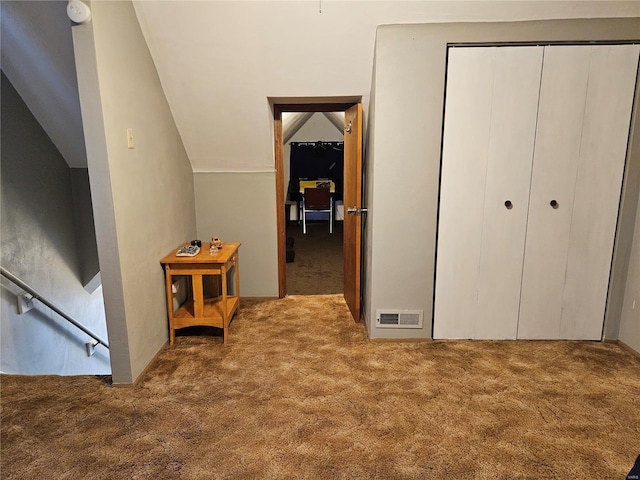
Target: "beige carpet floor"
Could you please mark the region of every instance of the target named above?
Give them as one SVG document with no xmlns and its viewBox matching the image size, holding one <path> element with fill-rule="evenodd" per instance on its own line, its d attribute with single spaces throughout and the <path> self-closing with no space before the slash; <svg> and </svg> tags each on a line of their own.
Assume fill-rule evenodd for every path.
<svg viewBox="0 0 640 480">
<path fill-rule="evenodd" d="M 176 345 L 166 348 L 136 387 L 110 387 L 108 378 L 1 376 L 1 416 L 0 473 L 4 479 L 624 479 L 640 450 L 640 360 L 615 344 L 588 342 L 436 342 L 414 343 L 369 342 L 362 324 L 354 324 L 340 295 L 293 296 L 280 300 L 243 300 L 230 329 L 230 343 L 224 346 L 216 330 L 197 330 L 176 338 Z"/>
</svg>

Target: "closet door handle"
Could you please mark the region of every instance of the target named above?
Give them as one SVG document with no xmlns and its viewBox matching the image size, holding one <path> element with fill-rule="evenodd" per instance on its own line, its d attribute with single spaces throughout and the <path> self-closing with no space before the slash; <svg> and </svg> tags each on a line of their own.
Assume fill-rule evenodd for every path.
<svg viewBox="0 0 640 480">
<path fill-rule="evenodd" d="M 550 201 L 550 206 L 554 209 L 560 208 L 558 202 L 554 199 Z"/>
<path fill-rule="evenodd" d="M 509 210 L 513 208 L 513 203 L 509 200 L 508 200 L 504 202 L 505 207 Z"/>
</svg>

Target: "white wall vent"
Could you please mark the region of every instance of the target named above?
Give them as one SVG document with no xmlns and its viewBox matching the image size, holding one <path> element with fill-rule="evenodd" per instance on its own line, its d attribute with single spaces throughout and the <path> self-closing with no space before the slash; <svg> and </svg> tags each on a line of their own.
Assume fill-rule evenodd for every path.
<svg viewBox="0 0 640 480">
<path fill-rule="evenodd" d="M 411 328 L 420 329 L 423 325 L 423 310 L 376 310 L 376 326 L 379 328 Z"/>
</svg>

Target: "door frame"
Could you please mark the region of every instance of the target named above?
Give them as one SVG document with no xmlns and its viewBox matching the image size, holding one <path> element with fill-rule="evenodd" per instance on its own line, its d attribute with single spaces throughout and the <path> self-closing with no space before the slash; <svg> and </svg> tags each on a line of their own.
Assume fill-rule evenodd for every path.
<svg viewBox="0 0 640 480">
<path fill-rule="evenodd" d="M 336 97 L 330 98 L 280 99 L 273 99 L 272 103 L 274 119 L 275 176 L 276 200 L 278 268 L 278 297 L 283 298 L 286 294 L 286 235 L 284 181 L 284 150 L 282 120 L 282 112 L 333 112 L 346 111 L 349 107 L 362 102 L 362 97 Z"/>
</svg>

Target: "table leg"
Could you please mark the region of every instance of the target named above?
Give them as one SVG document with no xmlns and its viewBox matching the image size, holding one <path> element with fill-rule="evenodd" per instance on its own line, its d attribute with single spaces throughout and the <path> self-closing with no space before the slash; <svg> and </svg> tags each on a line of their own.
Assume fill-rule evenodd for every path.
<svg viewBox="0 0 640 480">
<path fill-rule="evenodd" d="M 170 345 L 173 345 L 174 341 L 175 333 L 173 326 L 173 319 L 174 315 L 173 306 L 172 279 L 171 271 L 169 265 L 166 265 L 165 270 L 166 289 L 167 301 L 167 313 L 169 321 L 170 339 Z"/>
<path fill-rule="evenodd" d="M 203 291 L 202 274 L 193 274 L 192 277 L 193 292 L 194 310 L 194 318 L 199 319 L 204 318 L 204 302 Z"/>
<path fill-rule="evenodd" d="M 226 266 L 222 266 L 221 271 L 222 297 L 222 305 L 223 327 L 224 330 L 223 343 L 227 344 L 228 339 L 228 334 L 229 318 L 227 304 L 227 280 L 226 276 L 227 270 Z"/>
<path fill-rule="evenodd" d="M 238 301 L 238 310 L 239 308 L 239 302 L 240 298 L 239 287 L 239 257 L 237 253 L 234 255 L 235 269 L 235 296 L 237 297 Z"/>
</svg>

